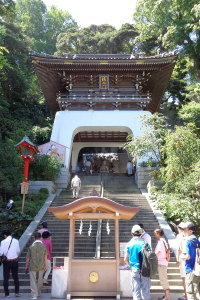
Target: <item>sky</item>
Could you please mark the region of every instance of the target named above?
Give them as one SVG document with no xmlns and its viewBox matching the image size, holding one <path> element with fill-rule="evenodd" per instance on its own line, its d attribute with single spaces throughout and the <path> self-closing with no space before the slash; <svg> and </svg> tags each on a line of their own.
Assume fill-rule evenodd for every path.
<svg viewBox="0 0 200 300">
<path fill-rule="evenodd" d="M 49 7 L 53 5 L 63 10 L 67 11 L 72 15 L 73 19 L 77 22 L 79 26 L 83 27 L 87 27 L 92 24 L 99 25 L 104 24 L 108 24 L 113 26 L 117 29 L 119 29 L 123 23 L 133 23 L 132 18 L 136 2 L 136 0 L 122 0 L 124 1 L 116 0 L 70 0 L 72 1 L 64 0 L 43 0 L 47 7 Z"/>
</svg>

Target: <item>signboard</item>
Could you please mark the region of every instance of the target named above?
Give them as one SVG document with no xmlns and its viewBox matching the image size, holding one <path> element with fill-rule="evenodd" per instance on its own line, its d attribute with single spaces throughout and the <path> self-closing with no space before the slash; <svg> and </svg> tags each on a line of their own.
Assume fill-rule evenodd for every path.
<svg viewBox="0 0 200 300">
<path fill-rule="evenodd" d="M 59 162 L 62 164 L 66 163 L 65 162 L 65 157 L 66 147 L 55 142 L 51 141 L 47 143 L 42 145 L 38 146 L 39 154 L 42 155 L 47 155 L 55 157 L 57 157 Z"/>
<path fill-rule="evenodd" d="M 29 184 L 25 182 L 23 182 L 19 185 L 21 185 L 21 194 L 26 195 L 24 194 L 28 194 L 28 190 Z"/>
<path fill-rule="evenodd" d="M 121 242 L 120 243 L 120 257 L 124 257 L 126 252 L 126 247 L 127 243 Z"/>
<path fill-rule="evenodd" d="M 102 91 L 108 91 L 109 89 L 109 75 L 99 75 L 99 90 Z"/>
</svg>

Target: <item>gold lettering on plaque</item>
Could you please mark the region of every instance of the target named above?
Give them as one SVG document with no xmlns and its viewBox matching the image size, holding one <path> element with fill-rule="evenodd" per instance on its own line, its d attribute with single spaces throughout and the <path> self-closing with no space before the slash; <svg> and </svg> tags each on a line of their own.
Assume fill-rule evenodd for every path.
<svg viewBox="0 0 200 300">
<path fill-rule="evenodd" d="M 100 79 L 99 86 L 100 84 L 99 89 L 102 90 L 108 90 L 109 86 L 109 79 L 108 75 L 100 75 Z"/>
</svg>

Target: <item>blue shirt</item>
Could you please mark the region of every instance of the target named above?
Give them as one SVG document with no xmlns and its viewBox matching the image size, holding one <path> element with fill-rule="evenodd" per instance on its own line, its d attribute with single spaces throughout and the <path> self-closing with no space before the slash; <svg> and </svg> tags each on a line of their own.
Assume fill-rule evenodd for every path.
<svg viewBox="0 0 200 300">
<path fill-rule="evenodd" d="M 190 259 L 185 261 L 185 270 L 186 274 L 192 272 L 194 267 L 196 254 L 196 250 L 195 246 L 191 243 L 189 239 L 186 241 L 185 250 L 185 254 L 189 254 L 190 255 Z M 198 240 L 195 238 L 191 238 L 192 241 L 197 245 L 199 244 Z"/>
<path fill-rule="evenodd" d="M 134 237 L 127 243 L 126 248 L 126 252 L 129 253 L 129 262 L 131 270 L 133 268 L 140 269 L 139 253 L 141 250 L 145 242 L 144 241 L 144 240 L 139 237 Z"/>
</svg>

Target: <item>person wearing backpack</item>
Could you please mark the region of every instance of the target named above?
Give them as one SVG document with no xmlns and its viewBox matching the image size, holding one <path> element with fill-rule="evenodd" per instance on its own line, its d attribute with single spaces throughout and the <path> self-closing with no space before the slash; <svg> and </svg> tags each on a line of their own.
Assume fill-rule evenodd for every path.
<svg viewBox="0 0 200 300">
<path fill-rule="evenodd" d="M 186 282 L 186 286 L 187 298 L 189 300 L 197 300 L 196 295 L 197 291 L 200 295 L 200 276 L 195 275 L 193 271 L 193 270 L 195 266 L 196 250 L 199 246 L 199 242 L 194 234 L 196 232 L 196 228 L 194 224 L 191 222 L 186 222 L 183 227 L 184 229 L 184 234 L 187 239 L 185 245 L 185 249 L 183 249 L 183 253 L 179 257 L 185 261 Z"/>
<path fill-rule="evenodd" d="M 161 298 L 158 298 L 158 300 L 170 300 L 169 288 L 169 284 L 167 278 L 167 270 L 168 262 L 166 256 L 167 252 L 166 251 L 168 248 L 167 244 L 164 238 L 163 239 L 164 233 L 163 229 L 156 229 L 154 232 L 154 234 L 158 240 L 155 250 L 155 254 L 157 255 L 158 259 L 158 272 L 161 285 L 165 292 L 165 296 Z"/>
<path fill-rule="evenodd" d="M 133 295 L 133 299 L 136 300 L 143 299 L 143 300 L 152 298 L 150 296 L 150 292 L 151 282 L 149 277 L 146 277 L 142 276 L 140 269 L 140 259 L 139 257 L 142 249 L 145 243 L 143 239 L 141 239 L 142 230 L 140 226 L 138 225 L 134 225 L 131 230 L 132 238 L 127 244 L 126 247 L 126 251 L 124 259 L 125 263 L 130 267 L 131 271 L 131 284 Z"/>
<path fill-rule="evenodd" d="M 186 239 L 184 234 L 184 230 L 183 228 L 184 224 L 182 221 L 177 227 L 179 233 L 178 233 L 176 237 L 177 243 L 177 260 L 176 264 L 180 269 L 180 273 L 183 283 L 184 293 L 182 297 L 178 298 L 178 300 L 187 300 L 186 286 L 185 281 L 186 274 L 185 271 L 185 261 L 179 258 L 182 253 L 184 248 L 184 246 Z"/>
</svg>

